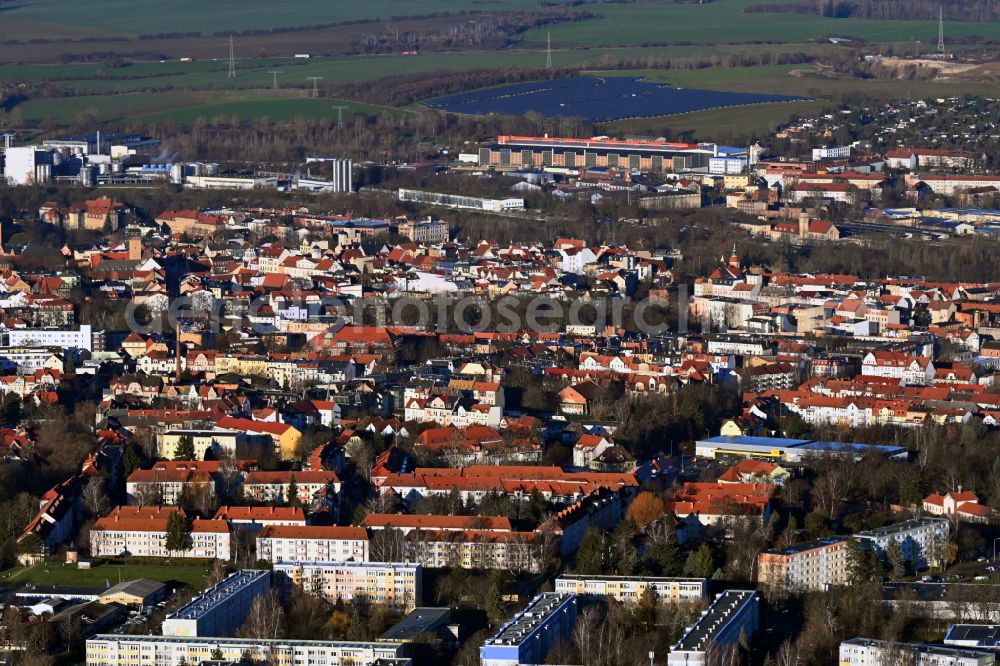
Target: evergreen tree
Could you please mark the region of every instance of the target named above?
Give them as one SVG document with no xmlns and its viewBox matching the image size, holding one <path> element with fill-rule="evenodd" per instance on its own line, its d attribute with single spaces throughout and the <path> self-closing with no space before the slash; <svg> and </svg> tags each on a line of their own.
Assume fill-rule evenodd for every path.
<svg viewBox="0 0 1000 666">
<path fill-rule="evenodd" d="M 224 659 L 223 653 L 220 647 L 216 646 L 211 652 L 210 659 L 214 661 L 220 661 Z"/>
<path fill-rule="evenodd" d="M 288 506 L 295 507 L 300 507 L 301 503 L 298 486 L 294 474 L 290 477 L 286 495 L 286 502 Z"/>
<path fill-rule="evenodd" d="M 177 510 L 170 513 L 167 523 L 166 534 L 166 541 L 165 545 L 168 551 L 175 552 L 180 552 L 189 550 L 192 544 L 190 528 L 181 511 Z"/>
<path fill-rule="evenodd" d="M 503 601 L 501 588 L 499 582 L 494 578 L 491 582 L 487 592 L 484 604 L 484 609 L 492 622 L 498 622 L 506 616 L 506 608 Z"/>
<path fill-rule="evenodd" d="M 714 556 L 711 549 L 707 543 L 703 543 L 695 553 L 693 569 L 694 576 L 701 578 L 711 578 L 716 569 Z"/>
<path fill-rule="evenodd" d="M 895 537 L 891 537 L 885 549 L 885 557 L 888 565 L 894 578 L 902 578 L 906 573 L 906 563 L 903 555 L 901 546 Z"/>
<path fill-rule="evenodd" d="M 869 563 L 859 541 L 850 538 L 847 542 L 846 557 L 848 583 L 853 584 L 857 584 L 871 580 L 872 573 L 869 568 Z"/>
<path fill-rule="evenodd" d="M 187 461 L 194 460 L 195 456 L 195 451 L 193 438 L 188 435 L 184 435 L 179 438 L 175 453 L 174 459 L 177 460 Z"/>
<path fill-rule="evenodd" d="M 604 573 L 604 558 L 605 546 L 603 534 L 591 526 L 586 532 L 577 551 L 576 562 L 576 573 L 587 575 L 599 575 Z"/>
</svg>

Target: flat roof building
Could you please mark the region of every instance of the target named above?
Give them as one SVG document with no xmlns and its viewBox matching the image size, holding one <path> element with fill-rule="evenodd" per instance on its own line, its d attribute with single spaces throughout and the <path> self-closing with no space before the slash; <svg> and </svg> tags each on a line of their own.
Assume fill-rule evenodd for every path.
<svg viewBox="0 0 1000 666">
<path fill-rule="evenodd" d="M 891 459 L 905 459 L 908 451 L 905 447 L 783 438 L 748 436 L 716 436 L 697 441 L 695 454 L 700 457 L 715 459 L 720 458 L 738 458 L 747 457 L 756 459 L 794 463 L 807 463 L 810 457 L 835 457 L 851 459 L 859 459 L 866 455 L 873 453 Z"/>
<path fill-rule="evenodd" d="M 1000 625 L 994 624 L 953 624 L 946 634 L 943 642 L 948 645 L 967 647 L 975 647 L 994 650 L 1000 650 Z"/>
<path fill-rule="evenodd" d="M 758 627 L 759 615 L 759 601 L 757 593 L 751 590 L 728 590 L 719 594 L 695 624 L 686 630 L 683 636 L 671 649 L 667 662 L 669 666 L 707 666 L 709 652 L 714 648 L 724 650 L 737 644 L 742 633 L 748 640 L 752 638 Z"/>
<path fill-rule="evenodd" d="M 840 644 L 839 661 L 840 666 L 882 666 L 886 664 L 911 664 L 917 666 L 992 666 L 995 662 L 995 655 L 990 652 L 949 646 L 892 642 L 860 637 L 844 641 Z"/>
<path fill-rule="evenodd" d="M 234 573 L 194 598 L 175 612 L 167 616 L 162 625 L 163 636 L 197 637 L 202 636 L 229 636 L 235 633 L 245 622 L 254 599 L 268 591 L 270 587 L 271 572 L 266 570 L 241 570 Z"/>
<path fill-rule="evenodd" d="M 279 583 L 286 587 L 294 584 L 311 593 L 321 595 L 333 603 L 342 602 L 377 603 L 411 611 L 422 602 L 422 569 L 421 564 L 369 562 L 282 562 L 274 565 L 274 571 Z"/>
<path fill-rule="evenodd" d="M 829 538 L 794 544 L 784 549 L 763 552 L 758 557 L 759 583 L 788 592 L 817 591 L 825 590 L 832 585 L 845 585 L 848 581 L 847 550 L 848 540 L 843 538 Z"/>
<path fill-rule="evenodd" d="M 88 666 L 179 666 L 183 664 L 197 664 L 210 660 L 214 651 L 221 652 L 224 661 L 242 664 L 247 657 L 256 663 L 288 664 L 306 664 L 316 666 L 412 666 L 412 661 L 404 655 L 405 646 L 399 643 L 347 641 L 321 641 L 226 638 L 222 637 L 198 638 L 158 636 L 113 635 L 95 635 L 86 642 L 86 662 Z"/>
<path fill-rule="evenodd" d="M 889 545 L 894 540 L 899 544 L 903 558 L 910 561 L 917 570 L 936 565 L 942 558 L 943 550 L 948 544 L 950 526 L 948 518 L 936 518 L 924 517 L 906 520 L 901 522 L 857 533 L 853 537 L 861 542 L 862 548 L 874 548 L 881 558 Z"/>
<path fill-rule="evenodd" d="M 521 664 L 541 664 L 556 641 L 569 639 L 576 622 L 577 600 L 575 595 L 547 592 L 536 596 L 525 609 L 519 612 L 480 648 L 481 666 L 509 666 Z"/>
<path fill-rule="evenodd" d="M 696 602 L 707 598 L 707 579 L 701 578 L 656 577 L 640 576 L 591 576 L 575 574 L 564 574 L 555 579 L 555 592 L 593 598 L 610 597 L 622 603 L 638 603 L 646 589 L 652 589 L 658 601 L 681 602 Z"/>
</svg>

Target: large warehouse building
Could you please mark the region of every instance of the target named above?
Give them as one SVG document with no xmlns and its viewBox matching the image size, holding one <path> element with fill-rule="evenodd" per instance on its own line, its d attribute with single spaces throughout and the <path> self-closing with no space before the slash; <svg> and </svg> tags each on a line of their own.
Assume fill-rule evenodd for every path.
<svg viewBox="0 0 1000 666">
<path fill-rule="evenodd" d="M 708 143 L 697 144 L 668 142 L 659 140 L 645 141 L 622 140 L 600 137 L 588 139 L 517 136 L 499 136 L 496 143 L 479 150 L 479 165 L 502 169 L 537 168 L 545 167 L 573 169 L 584 167 L 614 167 L 644 172 L 666 172 L 708 168 L 710 159 L 721 157 L 736 157 L 745 156 L 746 151 L 723 147 Z"/>
</svg>

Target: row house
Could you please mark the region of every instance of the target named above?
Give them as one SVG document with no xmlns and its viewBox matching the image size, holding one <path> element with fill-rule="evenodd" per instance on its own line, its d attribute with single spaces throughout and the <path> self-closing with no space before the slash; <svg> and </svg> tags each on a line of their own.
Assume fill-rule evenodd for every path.
<svg viewBox="0 0 1000 666">
<path fill-rule="evenodd" d="M 230 534 L 228 526 L 223 522 L 195 518 L 189 522 L 191 545 L 187 550 L 178 552 L 170 551 L 166 548 L 168 519 L 171 513 L 178 512 L 187 520 L 182 509 L 174 507 L 152 506 L 120 506 L 107 516 L 97 520 L 90 532 L 90 550 L 93 557 L 115 557 L 120 556 L 143 557 L 180 557 L 202 559 L 219 559 L 228 561 L 230 557 Z"/>
<path fill-rule="evenodd" d="M 540 573 L 543 565 L 545 540 L 542 534 L 535 532 L 499 532 L 487 530 L 470 529 L 458 531 L 446 530 L 414 530 L 407 535 L 405 547 L 406 559 L 430 568 L 454 568 L 499 570 L 534 573 Z"/>
<path fill-rule="evenodd" d="M 335 562 L 367 562 L 369 558 L 369 541 L 367 531 L 361 527 L 269 525 L 261 530 L 256 540 L 257 558 L 271 563 L 312 561 Z"/>
<path fill-rule="evenodd" d="M 327 501 L 340 491 L 341 483 L 339 478 L 333 471 L 313 470 L 300 470 L 298 471 L 254 471 L 247 474 L 243 484 L 244 495 L 250 501 L 262 503 L 288 503 L 291 486 L 294 484 L 297 490 L 298 501 L 307 506 L 311 506 L 316 501 Z"/>
<path fill-rule="evenodd" d="M 928 358 L 886 351 L 874 351 L 866 354 L 862 362 L 862 374 L 881 377 L 902 379 L 906 384 L 923 385 L 932 384 L 936 372 L 933 362 Z"/>
</svg>

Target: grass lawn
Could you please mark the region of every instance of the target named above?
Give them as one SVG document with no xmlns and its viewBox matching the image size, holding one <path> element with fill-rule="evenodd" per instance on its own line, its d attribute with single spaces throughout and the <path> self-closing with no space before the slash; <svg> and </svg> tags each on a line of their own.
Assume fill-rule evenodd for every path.
<svg viewBox="0 0 1000 666">
<path fill-rule="evenodd" d="M 108 582 L 113 586 L 119 582 L 143 578 L 164 582 L 180 583 L 200 589 L 204 587 L 206 578 L 210 571 L 208 565 L 187 566 L 183 565 L 116 565 L 111 563 L 98 565 L 88 570 L 78 569 L 75 565 L 56 563 L 40 563 L 27 568 L 17 567 L 0 572 L 0 585 L 20 586 L 30 582 L 40 585 L 57 585 L 105 587 Z"/>
</svg>

